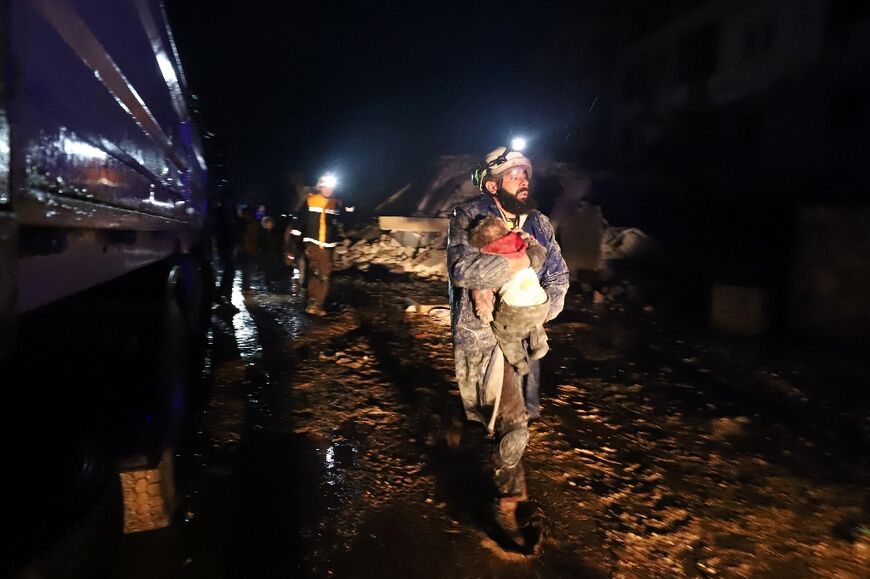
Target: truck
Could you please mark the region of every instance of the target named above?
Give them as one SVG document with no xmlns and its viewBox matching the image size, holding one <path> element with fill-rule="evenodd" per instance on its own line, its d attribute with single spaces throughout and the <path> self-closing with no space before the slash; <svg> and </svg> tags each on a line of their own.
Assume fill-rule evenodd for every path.
<svg viewBox="0 0 870 579">
<path fill-rule="evenodd" d="M 58 576 L 117 531 L 149 530 L 171 523 L 176 496 L 174 474 L 196 390 L 209 316 L 209 296 L 214 284 L 210 263 L 207 174 L 194 97 L 189 90 L 163 4 L 158 0 L 10 0 L 0 3 L 0 382 L 6 482 L 11 482 L 7 526 L 13 536 L 3 566 L 26 576 Z"/>
</svg>

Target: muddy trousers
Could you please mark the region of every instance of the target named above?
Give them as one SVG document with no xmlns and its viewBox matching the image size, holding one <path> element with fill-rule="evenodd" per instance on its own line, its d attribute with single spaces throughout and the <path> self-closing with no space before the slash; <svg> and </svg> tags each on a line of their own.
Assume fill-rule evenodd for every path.
<svg viewBox="0 0 870 579">
<path fill-rule="evenodd" d="M 528 414 L 528 419 L 536 419 L 540 418 L 540 372 L 540 360 L 529 360 L 529 374 L 523 377 L 523 389 L 525 396 L 526 409 Z"/>
<path fill-rule="evenodd" d="M 333 258 L 334 248 L 325 248 L 313 243 L 305 242 L 305 254 L 307 258 L 308 273 L 307 278 L 307 305 L 322 308 L 329 290 L 329 280 L 333 267 Z"/>
<path fill-rule="evenodd" d="M 511 365 L 506 361 L 504 365 L 504 373 L 499 411 L 496 423 L 495 438 L 492 458 L 494 470 L 493 478 L 499 497 L 519 497 L 525 495 L 525 480 L 522 459 L 528 440 L 527 412 L 521 386 Z"/>
</svg>

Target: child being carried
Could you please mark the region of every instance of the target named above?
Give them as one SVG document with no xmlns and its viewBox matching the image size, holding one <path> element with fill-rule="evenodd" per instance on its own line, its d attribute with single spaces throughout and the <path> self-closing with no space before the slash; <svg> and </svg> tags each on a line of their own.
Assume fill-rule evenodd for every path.
<svg viewBox="0 0 870 579">
<path fill-rule="evenodd" d="M 529 372 L 523 340 L 529 340 L 529 359 L 541 359 L 549 349 L 543 325 L 549 311 L 549 299 L 545 290 L 541 287 L 536 272 L 545 263 L 546 251 L 532 236 L 526 241 L 515 231 L 510 231 L 503 220 L 489 215 L 473 224 L 469 232 L 469 243 L 483 253 L 500 255 L 509 259 L 518 259 L 528 255 L 531 265 L 517 272 L 500 288 L 472 289 L 471 296 L 475 313 L 483 323 L 490 323 L 497 340 L 508 362 L 523 376 Z M 494 298 L 498 294 L 497 306 Z"/>
</svg>

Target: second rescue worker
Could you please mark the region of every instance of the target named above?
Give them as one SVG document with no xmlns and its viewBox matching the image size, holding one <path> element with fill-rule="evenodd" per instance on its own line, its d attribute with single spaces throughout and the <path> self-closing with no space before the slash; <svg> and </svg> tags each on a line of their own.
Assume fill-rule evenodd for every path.
<svg viewBox="0 0 870 579">
<path fill-rule="evenodd" d="M 341 200 L 333 196 L 338 181 L 335 176 L 326 173 L 317 180 L 316 193 L 309 194 L 302 209 L 307 212 L 303 237 L 307 266 L 307 302 L 306 313 L 319 316 L 327 315 L 323 307 L 329 290 L 329 280 L 333 267 L 334 248 L 339 242 L 340 230 L 339 217 L 343 209 Z M 349 206 L 346 211 L 353 211 Z"/>
</svg>

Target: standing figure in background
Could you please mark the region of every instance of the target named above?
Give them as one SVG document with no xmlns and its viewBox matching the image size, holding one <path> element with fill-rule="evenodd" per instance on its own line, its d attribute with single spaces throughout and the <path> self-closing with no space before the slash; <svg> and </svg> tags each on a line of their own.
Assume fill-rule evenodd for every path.
<svg viewBox="0 0 870 579">
<path fill-rule="evenodd" d="M 225 201 L 218 201 L 216 210 L 215 225 L 216 246 L 222 269 L 218 291 L 218 300 L 222 306 L 232 307 L 231 298 L 232 289 L 236 268 L 236 252 L 240 230 L 240 222 L 234 205 Z"/>
<path fill-rule="evenodd" d="M 325 174 L 318 179 L 316 192 L 308 195 L 301 210 L 307 216 L 304 220 L 304 228 L 302 232 L 305 251 L 307 272 L 305 276 L 307 285 L 307 302 L 306 313 L 318 316 L 325 316 L 324 304 L 328 295 L 330 278 L 333 268 L 334 247 L 338 244 L 341 233 L 340 217 L 342 212 L 342 201 L 334 196 L 337 180 L 332 174 Z"/>
<path fill-rule="evenodd" d="M 290 216 L 284 229 L 283 245 L 284 257 L 284 265 L 289 268 L 297 270 L 294 279 L 299 281 L 298 282 L 301 287 L 305 287 L 307 270 L 305 253 L 304 252 L 304 244 L 302 240 L 302 232 L 308 214 L 302 215 L 297 211 Z"/>
<path fill-rule="evenodd" d="M 261 228 L 259 234 L 259 256 L 260 268 L 263 274 L 266 288 L 270 291 L 276 291 L 277 284 L 280 280 L 283 267 L 283 232 L 276 225 L 275 219 L 270 216 L 265 216 L 260 220 Z"/>
<path fill-rule="evenodd" d="M 251 284 L 251 279 L 257 260 L 260 225 L 256 215 L 256 211 L 253 206 L 249 205 L 242 210 L 241 237 L 239 259 L 242 276 L 242 292 L 246 294 L 254 293 Z"/>
</svg>

